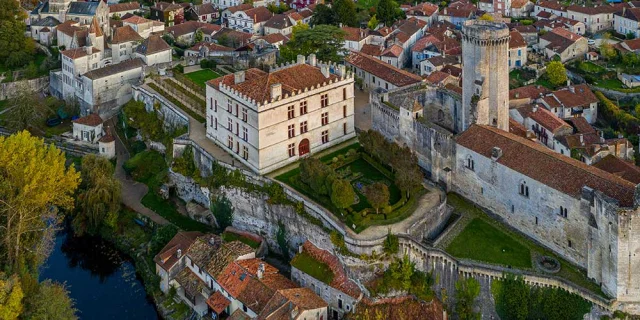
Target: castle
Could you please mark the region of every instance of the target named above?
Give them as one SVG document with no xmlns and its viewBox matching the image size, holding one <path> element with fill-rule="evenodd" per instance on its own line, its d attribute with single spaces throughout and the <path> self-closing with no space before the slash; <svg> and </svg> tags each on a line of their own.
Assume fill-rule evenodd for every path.
<svg viewBox="0 0 640 320">
<path fill-rule="evenodd" d="M 616 300 L 618 308 L 634 313 L 640 313 L 640 194 L 638 186 L 617 176 L 558 153 L 526 137 L 510 132 L 508 71 L 508 52 L 509 32 L 505 24 L 472 20 L 463 24 L 462 59 L 462 91 L 446 86 L 435 86 L 422 83 L 391 90 L 378 89 L 371 92 L 372 127 L 390 139 L 413 149 L 418 157 L 420 165 L 431 179 L 450 191 L 457 192 L 476 204 L 492 212 L 506 223 L 539 242 L 573 263 L 587 270 L 588 277 L 599 284 L 604 292 Z"/>
</svg>

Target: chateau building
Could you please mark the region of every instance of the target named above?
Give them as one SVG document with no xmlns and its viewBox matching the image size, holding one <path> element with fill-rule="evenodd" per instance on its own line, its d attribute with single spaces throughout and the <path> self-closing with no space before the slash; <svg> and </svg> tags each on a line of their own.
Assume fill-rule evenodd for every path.
<svg viewBox="0 0 640 320">
<path fill-rule="evenodd" d="M 220 77 L 207 83 L 207 137 L 233 155 L 236 159 L 256 172 L 263 174 L 284 166 L 301 158 L 345 141 L 354 137 L 354 76 L 341 66 L 327 64 L 317 61 L 315 55 L 310 55 L 306 61 L 304 56 L 299 56 L 296 63 L 285 65 L 267 72 L 255 68 Z"/>
</svg>

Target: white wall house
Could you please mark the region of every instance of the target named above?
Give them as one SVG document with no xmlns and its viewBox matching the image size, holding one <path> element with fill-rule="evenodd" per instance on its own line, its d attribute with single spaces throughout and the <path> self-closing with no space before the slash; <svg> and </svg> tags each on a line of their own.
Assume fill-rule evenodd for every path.
<svg viewBox="0 0 640 320">
<path fill-rule="evenodd" d="M 594 7 L 585 7 L 577 5 L 572 5 L 567 8 L 567 17 L 574 20 L 580 21 L 584 23 L 588 32 L 593 34 L 600 31 L 613 29 L 614 13 L 618 10 L 614 7 L 609 5 L 602 5 Z"/>
<path fill-rule="evenodd" d="M 263 35 L 263 25 L 274 15 L 265 7 L 258 7 L 245 10 L 240 10 L 233 13 L 227 17 L 227 23 L 229 28 L 248 33 L 258 35 Z"/>
<path fill-rule="evenodd" d="M 96 143 L 102 138 L 103 134 L 103 121 L 98 114 L 90 114 L 80 118 L 73 121 L 73 137 L 77 140 L 92 143 Z"/>
<path fill-rule="evenodd" d="M 637 38 L 640 38 L 640 8 L 623 8 L 623 11 L 614 14 L 614 28 L 616 32 L 623 35 L 632 34 Z"/>
<path fill-rule="evenodd" d="M 357 52 L 353 52 L 345 58 L 345 64 L 354 71 L 356 77 L 362 79 L 362 83 L 363 89 L 372 90 L 378 88 L 382 88 L 388 90 L 422 82 L 422 78 L 417 75 L 395 67 L 380 60 L 370 56 Z"/>
</svg>

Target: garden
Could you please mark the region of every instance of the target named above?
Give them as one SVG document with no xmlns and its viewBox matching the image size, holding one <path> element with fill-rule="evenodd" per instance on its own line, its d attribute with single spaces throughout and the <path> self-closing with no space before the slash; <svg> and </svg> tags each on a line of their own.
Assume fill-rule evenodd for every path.
<svg viewBox="0 0 640 320">
<path fill-rule="evenodd" d="M 295 256 L 290 262 L 291 266 L 296 268 L 309 275 L 321 281 L 326 284 L 330 284 L 335 276 L 332 271 L 327 264 L 317 260 L 306 252 L 307 251 L 302 251 Z"/>
<path fill-rule="evenodd" d="M 198 71 L 187 73 L 184 75 L 188 78 L 201 87 L 204 88 L 206 87 L 206 82 L 213 79 L 220 77 L 220 75 L 212 70 L 210 69 L 203 69 Z"/>
<path fill-rule="evenodd" d="M 299 167 L 276 177 L 276 179 L 289 185 L 299 192 L 312 199 L 329 210 L 355 231 L 359 232 L 373 225 L 386 225 L 398 222 L 409 216 L 415 209 L 419 198 L 427 192 L 422 185 L 422 174 L 417 165 L 417 159 L 408 148 L 402 148 L 393 142 L 389 142 L 380 134 L 374 131 L 360 133 L 360 144 L 353 144 L 320 158 L 307 158 L 300 161 Z"/>
</svg>

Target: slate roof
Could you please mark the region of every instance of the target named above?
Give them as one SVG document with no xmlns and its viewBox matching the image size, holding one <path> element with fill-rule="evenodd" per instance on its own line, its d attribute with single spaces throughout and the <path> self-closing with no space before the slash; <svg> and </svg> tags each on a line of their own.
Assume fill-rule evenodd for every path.
<svg viewBox="0 0 640 320">
<path fill-rule="evenodd" d="M 245 81 L 238 84 L 234 84 L 234 74 L 229 74 L 219 78 L 210 81 L 207 83 L 217 89 L 220 83 L 224 83 L 225 85 L 234 89 L 257 102 L 267 101 L 271 100 L 270 91 L 270 86 L 279 82 L 282 86 L 282 95 L 292 95 L 301 90 L 333 80 L 338 79 L 337 75 L 331 74 L 326 78 L 322 73 L 318 67 L 313 67 L 307 64 L 300 64 L 278 70 L 270 73 L 254 68 L 245 71 Z"/>
<path fill-rule="evenodd" d="M 492 148 L 499 147 L 502 151 L 502 156 L 495 161 L 549 187 L 577 198 L 581 196 L 582 188 L 586 186 L 599 191 L 614 199 L 618 200 L 622 207 L 632 207 L 634 203 L 635 184 L 609 173 L 585 164 L 585 163 L 557 153 L 539 144 L 496 128 L 488 126 L 472 125 L 470 128 L 456 137 L 457 144 L 474 151 L 487 158 L 491 158 Z"/>
<path fill-rule="evenodd" d="M 140 5 L 137 1 L 133 1 L 135 2 L 110 4 L 109 7 L 109 12 L 112 13 L 122 12 L 125 11 L 140 10 Z"/>
<path fill-rule="evenodd" d="M 60 21 L 57 19 L 51 16 L 47 16 L 47 17 L 31 23 L 31 26 L 39 26 L 52 27 L 56 26 L 60 24 Z"/>
<path fill-rule="evenodd" d="M 113 32 L 113 36 L 111 42 L 113 44 L 117 44 L 127 42 L 136 41 L 140 41 L 144 40 L 131 26 L 127 25 L 126 26 L 115 28 Z"/>
<path fill-rule="evenodd" d="M 97 114 L 90 114 L 88 115 L 72 121 L 74 123 L 80 124 L 88 126 L 95 127 L 103 123 L 104 122 L 101 117 Z"/>
<path fill-rule="evenodd" d="M 67 13 L 69 15 L 95 15 L 97 9 L 101 1 L 95 2 L 85 2 L 75 1 L 70 3 Z"/>
<path fill-rule="evenodd" d="M 396 68 L 388 64 L 370 56 L 357 52 L 353 52 L 345 58 L 345 62 L 353 65 L 361 69 L 398 87 L 406 86 L 407 85 L 421 82 L 422 78 L 419 76 L 401 69 Z"/>
<path fill-rule="evenodd" d="M 117 64 L 113 64 L 97 69 L 88 72 L 82 75 L 92 80 L 103 78 L 109 76 L 137 68 L 144 67 L 144 62 L 140 58 L 136 58 L 121 62 Z"/>
<path fill-rule="evenodd" d="M 150 35 L 142 44 L 137 47 L 136 52 L 145 55 L 149 55 L 163 51 L 171 50 L 171 48 L 160 36 L 156 34 L 157 35 Z"/>
</svg>

